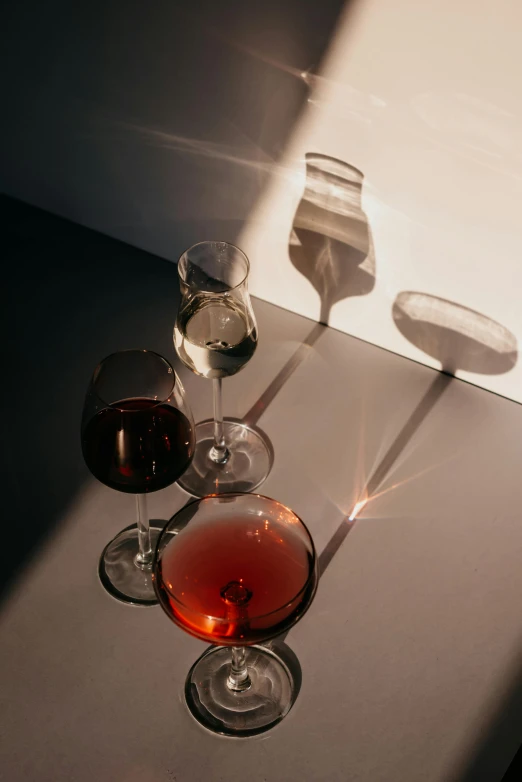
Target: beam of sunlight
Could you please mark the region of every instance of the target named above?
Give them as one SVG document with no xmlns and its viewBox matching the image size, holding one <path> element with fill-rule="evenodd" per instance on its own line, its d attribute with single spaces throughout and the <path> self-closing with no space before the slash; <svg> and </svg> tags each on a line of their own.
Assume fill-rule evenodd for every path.
<svg viewBox="0 0 522 782">
<path fill-rule="evenodd" d="M 474 134 L 482 135 L 482 144 L 468 142 L 461 138 L 452 143 L 444 142 L 435 135 L 439 129 L 432 106 L 437 108 L 442 96 L 425 93 L 415 97 L 412 107 L 429 130 L 422 129 L 395 116 L 392 121 L 396 129 L 424 140 L 443 150 L 460 156 L 493 171 L 521 181 L 521 176 L 501 165 L 502 157 L 499 148 L 510 146 L 511 133 L 499 122 L 513 119 L 513 114 L 500 107 L 482 102 L 471 96 L 459 93 L 442 97 L 446 99 L 446 112 L 440 111 L 441 117 L 447 119 L 449 112 L 447 104 L 455 103 L 457 117 L 465 114 L 459 104 L 464 103 L 469 113 L 474 112 L 467 120 Z M 387 101 L 381 96 L 359 90 L 352 85 L 325 74 L 326 68 L 319 73 L 311 67 L 303 70 L 284 63 L 214 30 L 206 30 L 229 46 L 303 82 L 310 91 L 307 101 L 311 107 L 321 111 L 335 106 L 335 116 L 340 120 L 359 120 L 369 126 L 380 120 L 380 112 L 388 106 Z M 494 147 L 488 149 L 487 142 Z M 522 157 L 516 156 L 520 163 Z M 386 121 L 391 122 L 389 115 Z"/>
<path fill-rule="evenodd" d="M 286 164 L 277 163 L 260 147 L 250 142 L 248 149 L 241 150 L 235 145 L 228 145 L 204 139 L 199 139 L 180 135 L 144 125 L 107 117 L 102 117 L 97 121 L 105 135 L 112 130 L 134 136 L 148 146 L 159 149 L 164 149 L 222 161 L 235 165 L 252 169 L 262 174 L 268 174 L 301 187 L 304 180 L 304 174 L 290 162 Z M 264 159 L 255 159 L 255 154 Z M 96 137 L 100 137 L 100 132 L 96 132 Z"/>
</svg>

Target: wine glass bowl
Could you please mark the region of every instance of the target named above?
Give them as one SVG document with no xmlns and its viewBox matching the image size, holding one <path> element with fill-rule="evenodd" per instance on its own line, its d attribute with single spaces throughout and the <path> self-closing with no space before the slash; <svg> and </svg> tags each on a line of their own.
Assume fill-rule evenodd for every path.
<svg viewBox="0 0 522 782">
<path fill-rule="evenodd" d="M 174 328 L 174 344 L 180 360 L 194 373 L 213 381 L 214 420 L 199 422 L 196 427 L 196 450 L 192 464 L 179 482 L 180 486 L 192 495 L 201 497 L 208 494 L 252 490 L 258 487 L 267 476 L 272 464 L 270 447 L 259 431 L 237 420 L 223 419 L 221 382 L 223 378 L 234 375 L 241 370 L 254 354 L 258 340 L 257 326 L 247 287 L 249 264 L 247 257 L 240 249 L 228 243 L 207 241 L 196 244 L 184 253 L 178 263 L 181 300 Z"/>
<path fill-rule="evenodd" d="M 254 353 L 257 345 L 257 326 L 246 287 L 249 265 L 246 256 L 237 248 L 224 242 L 203 242 L 196 245 L 181 256 L 178 265 L 178 271 L 182 298 L 174 330 L 174 343 L 179 356 L 185 365 L 198 375 L 211 379 L 231 376 L 241 370 Z"/>
<path fill-rule="evenodd" d="M 171 520 L 162 533 L 157 546 L 154 570 L 154 583 L 160 604 L 171 620 L 189 634 L 219 646 L 208 651 L 194 665 L 187 679 L 185 694 L 190 711 L 201 724 L 213 731 L 232 736 L 251 735 L 267 730 L 283 718 L 294 702 L 297 688 L 289 668 L 275 652 L 259 645 L 289 630 L 303 615 L 312 602 L 317 584 L 316 554 L 312 539 L 304 524 L 291 510 L 275 500 L 260 495 L 236 493 L 209 496 L 185 506 Z"/>
<path fill-rule="evenodd" d="M 82 451 L 87 467 L 100 482 L 120 492 L 136 494 L 139 523 L 127 527 L 106 546 L 100 560 L 99 573 L 103 585 L 114 597 L 132 604 L 149 605 L 157 603 L 151 578 L 153 553 L 162 526 L 149 526 L 146 508 L 146 495 L 173 484 L 189 465 L 194 451 L 194 425 L 181 384 L 169 362 L 157 353 L 143 350 L 129 350 L 115 353 L 103 360 L 95 369 L 85 399 L 82 422 Z"/>
</svg>

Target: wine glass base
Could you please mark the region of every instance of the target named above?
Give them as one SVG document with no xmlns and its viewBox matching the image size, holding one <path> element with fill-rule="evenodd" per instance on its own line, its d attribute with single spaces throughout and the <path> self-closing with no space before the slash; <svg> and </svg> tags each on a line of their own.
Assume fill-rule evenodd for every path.
<svg viewBox="0 0 522 782">
<path fill-rule="evenodd" d="M 185 699 L 192 716 L 204 727 L 214 733 L 231 737 L 249 737 L 265 732 L 282 720 L 294 704 L 299 688 L 285 662 L 273 651 L 265 647 L 254 645 L 245 648 L 247 668 L 251 681 L 251 688 L 241 692 L 234 692 L 228 688 L 227 681 L 230 670 L 231 656 L 231 647 L 212 647 L 203 654 L 191 668 L 185 684 Z"/>
<path fill-rule="evenodd" d="M 152 566 L 148 569 L 142 569 L 136 565 L 135 558 L 139 550 L 138 534 L 137 525 L 133 524 L 123 530 L 109 542 L 103 551 L 99 563 L 98 574 L 103 587 L 113 598 L 130 605 L 149 606 L 156 605 L 157 601 L 152 580 Z M 166 523 L 159 520 L 152 520 L 149 524 L 152 551 L 155 551 L 156 545 L 161 532 Z"/>
<path fill-rule="evenodd" d="M 220 493 L 248 492 L 258 487 L 268 477 L 273 461 L 273 452 L 270 442 L 260 431 L 233 419 L 224 419 L 224 433 L 225 443 L 231 454 L 225 464 L 217 464 L 210 459 L 210 452 L 214 442 L 214 422 L 210 420 L 200 422 L 195 426 L 196 446 L 192 463 L 178 481 L 178 485 L 188 493 L 197 497 Z"/>
</svg>

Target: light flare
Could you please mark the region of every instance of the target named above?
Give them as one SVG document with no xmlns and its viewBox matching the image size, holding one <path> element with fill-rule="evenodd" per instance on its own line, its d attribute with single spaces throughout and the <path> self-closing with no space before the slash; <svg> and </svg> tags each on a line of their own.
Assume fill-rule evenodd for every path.
<svg viewBox="0 0 522 782">
<path fill-rule="evenodd" d="M 235 146 L 194 138 L 179 135 L 143 125 L 109 118 L 100 120 L 107 129 L 111 128 L 133 134 L 150 147 L 165 149 L 222 161 L 243 167 L 249 168 L 261 174 L 268 174 L 279 177 L 299 186 L 302 182 L 303 176 L 301 170 L 296 170 L 295 165 L 282 165 L 276 162 L 261 148 L 250 143 L 248 149 L 240 150 Z M 259 154 L 265 160 L 257 160 L 252 158 L 253 153 Z"/>
<path fill-rule="evenodd" d="M 446 463 L 453 460 L 457 454 L 455 454 L 450 457 L 427 467 L 420 471 L 384 489 L 362 499 L 357 501 L 348 517 L 348 521 L 353 521 L 357 518 L 359 513 L 371 502 L 393 491 L 406 485 L 411 482 L 436 469 Z"/>
<path fill-rule="evenodd" d="M 348 521 L 354 521 L 357 517 L 361 510 L 365 507 L 368 502 L 368 498 L 357 501 L 351 513 L 348 518 Z"/>
</svg>

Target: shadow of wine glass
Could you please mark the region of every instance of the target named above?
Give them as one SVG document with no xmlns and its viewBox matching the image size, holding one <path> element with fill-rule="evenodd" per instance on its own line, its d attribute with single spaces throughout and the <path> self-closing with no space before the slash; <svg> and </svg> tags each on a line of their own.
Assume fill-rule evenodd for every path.
<svg viewBox="0 0 522 782">
<path fill-rule="evenodd" d="M 405 291 L 397 296 L 392 308 L 393 319 L 400 332 L 409 342 L 440 363 L 447 381 L 451 381 L 458 370 L 485 375 L 495 375 L 507 373 L 513 369 L 518 359 L 517 338 L 505 327 L 480 313 L 453 302 L 421 292 Z M 498 764 L 497 759 L 508 752 L 513 743 L 513 730 L 518 731 L 522 706 L 522 675 L 518 670 L 509 693 L 492 718 L 488 730 L 481 735 L 480 741 L 454 779 L 463 782 L 489 778 Z M 509 779 L 519 778 L 514 768 L 510 767 Z M 428 389 L 433 389 L 437 380 Z"/>
<path fill-rule="evenodd" d="M 289 253 L 292 264 L 309 280 L 320 296 L 320 317 L 298 348 L 245 416 L 242 422 L 254 426 L 275 397 L 306 357 L 326 328 L 332 307 L 335 303 L 351 296 L 359 296 L 369 294 L 375 285 L 375 262 L 371 232 L 366 216 L 361 207 L 361 195 L 364 176 L 357 168 L 331 157 L 308 152 L 305 157 L 307 166 L 305 191 L 296 212 L 290 236 Z"/>
<path fill-rule="evenodd" d="M 305 359 L 310 355 L 310 350 L 325 330 L 326 326 L 321 323 L 315 323 L 311 330 L 302 342 L 251 408 L 247 411 L 242 420 L 243 423 L 251 427 L 255 427 L 259 419 L 264 413 L 275 397 L 284 386 L 291 376 Z"/>
<path fill-rule="evenodd" d="M 404 291 L 400 293 L 395 300 L 392 309 L 393 320 L 401 334 L 412 344 L 431 357 L 440 362 L 442 371 L 453 375 L 459 370 L 486 375 L 496 375 L 508 372 L 516 365 L 518 355 L 516 338 L 507 328 L 480 313 L 453 302 L 421 292 Z"/>
<path fill-rule="evenodd" d="M 392 308 L 392 314 L 395 324 L 403 336 L 428 355 L 440 362 L 441 368 L 370 477 L 350 515 L 344 518 L 319 556 L 319 575 L 323 574 L 352 528 L 361 510 L 378 491 L 395 463 L 453 380 L 455 374 L 459 369 L 474 373 L 491 375 L 509 372 L 516 364 L 518 356 L 516 337 L 505 327 L 482 314 L 451 301 L 420 292 L 404 291 L 397 296 Z"/>
<path fill-rule="evenodd" d="M 305 157 L 306 163 L 306 177 L 304 194 L 296 210 L 289 241 L 289 256 L 294 267 L 310 281 L 320 297 L 320 311 L 319 322 L 327 325 L 334 304 L 349 297 L 370 294 L 375 284 L 375 258 L 371 230 L 366 216 L 361 207 L 361 197 L 364 174 L 349 164 L 328 156 L 314 153 L 307 153 Z"/>
</svg>

